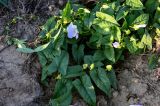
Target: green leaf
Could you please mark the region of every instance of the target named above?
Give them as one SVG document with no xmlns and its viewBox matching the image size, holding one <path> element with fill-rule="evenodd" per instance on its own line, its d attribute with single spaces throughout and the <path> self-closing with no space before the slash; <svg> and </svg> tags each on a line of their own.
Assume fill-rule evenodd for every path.
<svg viewBox="0 0 160 106">
<path fill-rule="evenodd" d="M 66 75 L 67 67 L 68 67 L 69 57 L 68 53 L 64 51 L 62 51 L 60 56 L 58 56 L 54 57 L 52 62 L 48 67 L 48 72 L 50 75 L 58 70 L 62 75 Z"/>
<path fill-rule="evenodd" d="M 63 23 L 69 23 L 71 20 L 71 6 L 70 1 L 68 1 L 65 8 L 64 7 L 62 15 Z"/>
<path fill-rule="evenodd" d="M 72 82 L 69 80 L 63 79 L 59 79 L 61 80 L 57 80 L 54 91 L 54 98 L 56 98 L 62 95 L 67 91 L 71 91 L 71 90 L 73 86 L 72 87 Z"/>
<path fill-rule="evenodd" d="M 114 70 L 110 70 L 112 71 L 107 71 L 107 76 L 109 79 L 112 87 L 117 90 L 118 88 L 118 83 L 115 72 Z"/>
<path fill-rule="evenodd" d="M 93 25 L 93 28 L 97 31 L 95 32 L 103 35 L 111 34 L 110 33 L 110 28 L 108 27 L 103 28 L 98 26 L 99 25 Z"/>
<path fill-rule="evenodd" d="M 93 33 L 92 31 L 92 35 L 89 40 L 89 43 L 97 42 L 102 36 L 102 35 L 94 31 Z"/>
<path fill-rule="evenodd" d="M 115 55 L 114 48 L 110 46 L 106 46 L 104 52 L 106 58 L 114 63 L 115 61 Z"/>
<path fill-rule="evenodd" d="M 47 67 L 45 66 L 43 66 L 42 70 L 41 81 L 45 81 L 46 77 L 47 79 L 48 74 Z"/>
<path fill-rule="evenodd" d="M 59 62 L 58 64 L 59 59 L 58 61 L 55 57 L 52 62 L 48 67 L 48 74 L 50 75 L 58 70 L 58 66 Z"/>
<path fill-rule="evenodd" d="M 103 51 L 102 50 L 98 50 L 96 51 L 95 52 L 93 56 L 95 62 L 96 61 L 101 61 L 105 59 L 104 56 L 105 56 Z"/>
<path fill-rule="evenodd" d="M 114 40 L 114 35 L 112 34 L 108 34 L 110 35 L 107 35 L 99 39 L 99 41 L 97 43 L 101 45 L 108 46 L 112 45 L 111 44 Z M 111 30 L 110 32 L 112 32 Z"/>
<path fill-rule="evenodd" d="M 34 49 L 35 52 L 39 52 L 47 48 L 50 43 L 50 42 L 47 43 L 38 47 Z"/>
<path fill-rule="evenodd" d="M 100 11 L 104 13 L 106 13 L 110 15 L 114 15 L 114 11 L 115 13 L 114 8 L 115 10 L 114 6 L 114 2 L 112 3 L 105 3 L 101 6 Z"/>
<path fill-rule="evenodd" d="M 52 29 L 53 31 L 53 29 L 56 30 L 54 28 L 56 25 L 55 17 L 52 17 L 48 19 L 46 23 L 42 26 L 42 30 L 39 35 L 42 37 L 45 37 L 48 32 Z"/>
<path fill-rule="evenodd" d="M 61 53 L 61 48 L 63 45 L 65 37 L 63 32 L 61 31 L 62 27 L 61 26 L 57 33 L 53 38 L 54 38 L 52 42 L 53 42 L 53 45 L 55 53 L 56 55 L 56 53 L 59 54 Z"/>
<path fill-rule="evenodd" d="M 121 42 L 121 31 L 119 27 L 115 26 L 114 26 L 112 27 L 111 28 L 111 34 L 115 37 L 113 38 L 119 42 Z"/>
<path fill-rule="evenodd" d="M 139 10 L 143 9 L 143 5 L 141 1 L 142 0 L 126 0 L 126 5 L 130 6 L 132 9 L 136 9 Z"/>
<path fill-rule="evenodd" d="M 33 49 L 29 48 L 17 48 L 16 50 L 20 52 L 27 53 L 31 53 L 35 52 Z"/>
<path fill-rule="evenodd" d="M 83 35 L 83 32 L 85 34 L 86 32 L 87 34 L 90 29 L 92 24 L 95 17 L 95 13 L 90 13 L 90 11 L 88 9 L 84 8 L 79 8 L 77 13 L 75 14 L 78 16 L 79 20 L 77 18 L 76 23 L 76 24 L 78 27 L 79 33 Z"/>
<path fill-rule="evenodd" d="M 75 60 L 78 64 L 80 64 L 84 56 L 84 45 L 80 45 L 79 48 L 77 44 L 73 45 L 72 46 L 72 54 Z"/>
<path fill-rule="evenodd" d="M 66 52 L 62 52 L 62 54 L 61 58 L 59 62 L 59 69 L 58 67 L 59 72 L 63 75 L 66 75 L 66 73 L 69 61 L 69 54 Z"/>
<path fill-rule="evenodd" d="M 156 9 L 158 6 L 159 5 L 158 0 L 147 0 L 145 4 L 146 9 L 148 12 L 152 14 Z"/>
<path fill-rule="evenodd" d="M 114 25 L 113 24 L 103 20 L 96 18 L 93 23 L 93 27 L 96 31 L 96 33 L 103 34 L 103 35 L 110 34 L 110 27 Z"/>
<path fill-rule="evenodd" d="M 80 76 L 84 75 L 83 74 L 83 71 L 81 66 L 80 65 L 76 65 L 74 66 L 69 66 L 67 69 L 67 75 L 66 73 L 65 78 L 74 78 Z"/>
<path fill-rule="evenodd" d="M 158 23 L 156 24 L 160 24 L 160 5 L 158 8 L 157 6 L 156 12 L 154 17 L 154 21 Z"/>
<path fill-rule="evenodd" d="M 58 31 L 53 38 L 54 38 L 53 41 L 54 42 L 57 40 L 61 33 L 62 27 L 63 26 L 61 26 Z"/>
<path fill-rule="evenodd" d="M 84 58 L 84 63 L 87 64 L 92 64 L 94 61 L 92 56 L 90 55 L 85 55 Z"/>
<path fill-rule="evenodd" d="M 143 28 L 147 26 L 149 18 L 149 15 L 147 14 L 142 14 L 136 18 L 131 25 L 131 27 L 135 29 L 136 30 L 140 29 L 138 28 Z"/>
<path fill-rule="evenodd" d="M 129 12 L 127 7 L 121 7 L 117 13 L 116 18 L 117 21 L 121 20 L 122 18 L 126 18 L 125 17 L 128 13 Z"/>
<path fill-rule="evenodd" d="M 145 44 L 150 51 L 152 48 L 152 39 L 150 35 L 147 30 L 145 30 L 145 34 L 143 36 L 141 40 L 141 44 L 144 45 L 143 48 L 144 48 Z"/>
<path fill-rule="evenodd" d="M 54 57 L 54 56 L 61 55 L 54 52 L 57 51 L 55 49 L 53 45 L 54 45 L 53 42 L 50 42 L 50 43 L 47 48 L 42 51 L 41 51 L 45 56 L 48 60 L 46 61 L 52 61 Z M 38 51 L 38 53 L 39 53 L 39 52 Z"/>
<path fill-rule="evenodd" d="M 91 82 L 90 78 L 87 74 L 83 76 L 82 75 L 81 80 L 77 79 L 73 81 L 73 84 L 78 91 L 81 96 L 86 102 L 92 106 L 96 106 L 96 97 L 94 89 L 94 87 Z"/>
<path fill-rule="evenodd" d="M 151 54 L 153 55 L 149 56 L 148 61 L 148 68 L 151 70 L 155 69 L 157 64 L 158 64 L 158 56 L 155 54 Z"/>
<path fill-rule="evenodd" d="M 110 82 L 104 70 L 100 68 L 97 69 L 99 70 L 92 70 L 90 73 L 90 75 L 92 79 L 97 86 L 98 87 L 104 92 L 105 92 L 106 95 L 111 96 L 111 91 L 110 93 L 111 87 Z"/>
<path fill-rule="evenodd" d="M 69 106 L 71 104 L 72 98 L 71 92 L 72 88 L 72 84 L 71 81 L 66 80 L 62 79 L 60 80 L 58 80 L 55 86 L 54 93 L 54 95 L 53 100 L 52 98 L 49 104 L 52 106 Z"/>
<path fill-rule="evenodd" d="M 28 53 L 39 52 L 47 48 L 50 43 L 49 41 L 48 43 L 40 46 L 34 49 L 34 50 L 30 48 L 22 47 L 18 44 L 20 48 L 17 48 L 17 51 L 25 53 Z"/>
<path fill-rule="evenodd" d="M 140 15 L 134 20 L 132 24 L 136 24 L 139 25 L 143 24 L 147 24 L 149 19 L 149 14 L 142 14 Z"/>
<path fill-rule="evenodd" d="M 115 49 L 115 60 L 118 61 L 122 55 L 123 49 Z"/>
<path fill-rule="evenodd" d="M 116 25 L 119 25 L 115 19 L 114 17 L 104 13 L 100 12 L 96 12 L 96 16 L 101 19 L 112 23 Z"/>
<path fill-rule="evenodd" d="M 85 55 L 84 58 L 84 64 L 88 64 L 86 65 L 90 66 L 90 69 L 103 66 L 104 65 L 100 60 L 101 59 L 98 59 L 99 58 L 95 56 L 97 55 L 91 56 L 93 55 Z M 104 61 L 104 56 L 103 59 Z M 96 60 L 97 58 L 98 60 Z M 104 55 L 104 54 L 103 53 L 103 55 Z"/>
<path fill-rule="evenodd" d="M 42 52 L 38 52 L 38 57 L 40 62 L 42 66 L 45 66 L 47 64 L 47 60 L 45 56 Z"/>
<path fill-rule="evenodd" d="M 129 51 L 129 52 L 134 53 L 138 50 L 137 44 L 135 39 L 133 40 L 132 40 L 128 38 L 126 38 L 125 41 L 125 43 Z"/>
<path fill-rule="evenodd" d="M 84 24 L 89 30 L 90 28 L 93 23 L 93 21 L 95 17 L 94 13 L 92 13 L 88 14 L 85 18 L 84 16 Z"/>
</svg>

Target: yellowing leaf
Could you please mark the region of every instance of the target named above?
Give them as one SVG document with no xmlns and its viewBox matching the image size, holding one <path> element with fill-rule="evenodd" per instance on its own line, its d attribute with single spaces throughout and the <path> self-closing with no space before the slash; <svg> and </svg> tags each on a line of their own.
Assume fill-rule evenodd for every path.
<svg viewBox="0 0 160 106">
<path fill-rule="evenodd" d="M 96 12 L 96 16 L 101 19 L 112 23 L 118 25 L 120 25 L 118 23 L 113 16 L 107 14 L 102 12 Z"/>
</svg>

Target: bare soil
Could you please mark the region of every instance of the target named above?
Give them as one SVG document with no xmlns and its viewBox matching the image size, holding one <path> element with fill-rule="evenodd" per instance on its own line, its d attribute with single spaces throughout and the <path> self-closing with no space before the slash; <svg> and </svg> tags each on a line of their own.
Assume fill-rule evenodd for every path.
<svg viewBox="0 0 160 106">
<path fill-rule="evenodd" d="M 160 104 L 160 90 L 159 85 L 160 87 L 160 81 L 158 77 L 157 76 L 157 71 L 159 70 L 148 70 L 147 56 L 131 56 L 126 60 L 125 60 L 122 66 L 124 68 L 119 70 L 119 73 L 117 77 L 119 82 L 119 92 L 117 91 L 113 92 L 113 97 L 112 101 L 114 105 L 112 106 L 128 106 L 132 104 L 141 104 L 144 106 L 159 106 Z"/>
<path fill-rule="evenodd" d="M 50 84 L 51 88 L 46 88 L 41 84 L 40 79 L 41 71 L 41 67 L 35 54 L 26 54 L 20 53 L 16 51 L 16 47 L 12 46 L 8 46 L 3 38 L 10 36 L 16 37 L 28 41 L 33 41 L 37 37 L 40 30 L 40 26 L 44 24 L 47 19 L 51 16 L 59 13 L 59 9 L 62 8 L 65 3 L 65 0 L 31 0 L 29 3 L 28 0 L 13 0 L 8 9 L 4 8 L 5 7 L 0 7 L 0 106 L 46 106 L 52 93 L 54 85 L 54 80 Z M 113 91 L 113 96 L 110 100 L 102 94 L 102 95 L 97 96 L 97 106 L 128 106 L 132 104 L 143 104 L 143 106 L 160 106 L 160 80 L 157 75 L 158 69 L 153 71 L 148 70 L 147 61 L 147 56 L 140 55 L 138 56 L 131 56 L 127 58 L 124 62 L 119 65 L 116 70 L 118 82 L 119 82 L 119 91 Z M 79 99 L 73 100 L 73 106 L 87 106 L 85 102 L 79 97 L 75 97 Z M 14 24 L 13 19 L 17 19 Z"/>
</svg>

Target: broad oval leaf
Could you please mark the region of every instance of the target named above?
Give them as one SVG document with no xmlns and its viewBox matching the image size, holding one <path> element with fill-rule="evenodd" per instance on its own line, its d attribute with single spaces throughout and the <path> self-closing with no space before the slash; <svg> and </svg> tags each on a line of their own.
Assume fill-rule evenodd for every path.
<svg viewBox="0 0 160 106">
<path fill-rule="evenodd" d="M 133 10 L 134 9 L 139 10 L 143 9 L 143 5 L 141 1 L 142 0 L 126 0 L 126 5 L 131 6 Z"/>
<path fill-rule="evenodd" d="M 150 13 L 152 14 L 156 9 L 158 7 L 159 3 L 159 1 L 157 0 L 147 0 L 145 4 L 146 10 Z"/>
<path fill-rule="evenodd" d="M 125 40 L 125 45 L 126 43 L 127 49 L 128 49 L 130 53 L 136 53 L 136 52 L 138 49 L 137 45 L 136 40 L 131 41 L 131 39 L 127 38 L 123 39 Z"/>
<path fill-rule="evenodd" d="M 106 58 L 114 63 L 115 61 L 115 55 L 114 48 L 110 46 L 106 46 L 104 52 Z"/>
<path fill-rule="evenodd" d="M 79 45 L 76 44 L 74 45 L 72 45 L 72 54 L 75 60 L 79 65 L 83 59 L 84 55 L 84 45 L 77 46 Z"/>
<path fill-rule="evenodd" d="M 63 75 L 66 75 L 67 71 L 66 73 L 67 69 L 69 60 L 69 56 L 67 52 L 63 51 L 62 51 L 60 56 L 58 56 L 54 57 L 52 62 L 48 67 L 48 74 L 50 74 L 50 75 L 55 72 L 58 71 Z"/>
<path fill-rule="evenodd" d="M 112 87 L 116 90 L 118 89 L 118 83 L 115 72 L 116 71 L 112 70 L 107 72 L 107 76 L 109 79 Z"/>
<path fill-rule="evenodd" d="M 99 68 L 98 70 L 92 70 L 90 73 L 90 75 L 92 79 L 97 86 L 98 87 L 104 92 L 105 92 L 106 95 L 111 96 L 111 92 L 110 91 L 111 87 L 110 82 L 104 70 L 103 70 Z"/>
<path fill-rule="evenodd" d="M 55 57 L 52 62 L 48 67 L 48 74 L 50 75 L 57 71 L 58 69 L 58 64 L 60 64 L 56 62 Z"/>
<path fill-rule="evenodd" d="M 128 13 L 129 11 L 129 9 L 125 6 L 126 7 L 121 7 L 119 11 L 117 12 L 116 19 L 118 21 L 125 17 Z"/>
<path fill-rule="evenodd" d="M 104 52 L 102 50 L 99 50 L 95 51 L 95 52 L 93 56 L 94 61 L 103 61 L 105 59 L 104 56 Z"/>
<path fill-rule="evenodd" d="M 61 59 L 60 57 L 59 63 L 58 70 L 62 75 L 66 75 L 67 71 L 66 73 L 69 61 L 69 54 L 66 52 L 62 52 Z"/>
<path fill-rule="evenodd" d="M 77 79 L 73 81 L 73 84 L 78 91 L 79 93 L 86 102 L 92 106 L 96 106 L 96 97 L 93 85 L 92 84 L 89 76 L 87 74 L 83 76 L 82 75 L 81 80 Z"/>
<path fill-rule="evenodd" d="M 131 27 L 135 29 L 136 30 L 138 30 L 140 28 L 145 28 L 147 26 L 149 18 L 149 14 L 142 14 L 136 18 L 131 25 Z"/>
<path fill-rule="evenodd" d="M 65 78 L 74 78 L 80 76 L 84 75 L 83 74 L 82 66 L 78 65 L 74 65 L 76 66 L 69 66 L 67 69 L 67 75 L 66 73 Z"/>
<path fill-rule="evenodd" d="M 60 80 L 58 80 L 55 86 L 53 99 L 51 99 L 50 104 L 52 106 L 69 106 L 71 104 L 72 98 L 71 89 L 72 91 L 72 85 L 71 81 L 62 79 Z"/>
<path fill-rule="evenodd" d="M 94 62 L 93 57 L 94 56 L 89 55 L 85 55 L 84 58 L 84 63 L 87 64 L 92 64 Z"/>
<path fill-rule="evenodd" d="M 101 19 L 112 23 L 116 25 L 120 25 L 118 23 L 113 16 L 111 16 L 102 12 L 96 12 L 96 16 Z"/>
<path fill-rule="evenodd" d="M 64 7 L 62 15 L 63 23 L 65 23 L 65 24 L 70 22 L 71 18 L 71 6 L 70 1 L 68 1 L 65 8 Z"/>
</svg>

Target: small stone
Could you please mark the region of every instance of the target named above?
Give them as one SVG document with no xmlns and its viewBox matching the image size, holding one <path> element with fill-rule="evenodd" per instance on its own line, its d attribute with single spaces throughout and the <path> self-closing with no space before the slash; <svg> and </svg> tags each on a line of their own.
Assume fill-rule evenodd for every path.
<svg viewBox="0 0 160 106">
<path fill-rule="evenodd" d="M 138 83 L 139 80 L 134 78 L 131 80 L 135 83 Z"/>
<path fill-rule="evenodd" d="M 114 91 L 113 94 L 113 96 L 114 98 L 118 96 L 119 92 L 118 94 L 118 91 Z"/>
<path fill-rule="evenodd" d="M 15 90 L 13 88 L 9 88 L 9 92 L 11 92 Z"/>
</svg>

